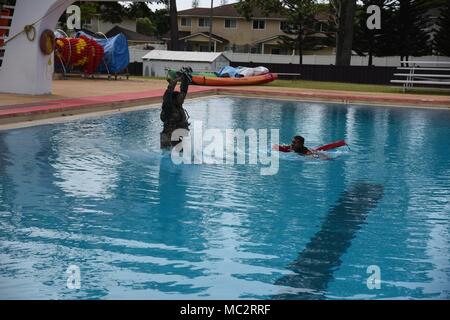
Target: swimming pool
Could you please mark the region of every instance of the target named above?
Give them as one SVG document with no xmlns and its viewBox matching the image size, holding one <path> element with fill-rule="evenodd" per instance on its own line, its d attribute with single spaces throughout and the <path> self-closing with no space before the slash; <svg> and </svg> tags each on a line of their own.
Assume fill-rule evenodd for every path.
<svg viewBox="0 0 450 320">
<path fill-rule="evenodd" d="M 312 103 L 227 97 L 213 97 L 187 101 L 185 106 L 193 120 L 201 120 L 206 128 L 280 128 L 280 141 L 289 143 L 294 134 L 303 134 L 309 147 L 345 138 L 351 147 L 330 161 L 309 160 L 293 155 L 280 155 L 278 174 L 266 176 L 260 174 L 259 165 L 174 165 L 169 154 L 159 151 L 159 134 L 161 127 L 158 108 L 0 132 L 0 299 L 7 299 L 396 299 L 449 299 L 450 292 L 450 111 Z M 80 271 L 79 289 L 69 288 L 67 270 L 74 266 Z"/>
</svg>

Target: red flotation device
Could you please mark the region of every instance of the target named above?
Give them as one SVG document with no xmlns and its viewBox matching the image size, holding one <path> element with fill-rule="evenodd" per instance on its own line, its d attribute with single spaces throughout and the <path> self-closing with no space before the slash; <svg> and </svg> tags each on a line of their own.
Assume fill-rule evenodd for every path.
<svg viewBox="0 0 450 320">
<path fill-rule="evenodd" d="M 325 151 L 330 150 L 344 146 L 348 145 L 347 144 L 344 140 L 340 140 L 332 143 L 317 147 L 311 150 L 316 151 Z M 276 151 L 283 152 L 292 152 L 291 146 L 287 145 L 274 145 L 272 149 Z"/>
<path fill-rule="evenodd" d="M 312 150 L 319 151 L 325 151 L 341 147 L 346 146 L 347 144 L 344 140 L 340 140 L 329 144 L 317 147 L 314 149 Z"/>
<path fill-rule="evenodd" d="M 274 150 L 282 152 L 290 152 L 292 151 L 290 146 L 286 146 L 285 144 L 285 146 L 281 145 L 282 146 L 278 145 L 274 145 L 273 147 L 273 151 Z"/>
</svg>

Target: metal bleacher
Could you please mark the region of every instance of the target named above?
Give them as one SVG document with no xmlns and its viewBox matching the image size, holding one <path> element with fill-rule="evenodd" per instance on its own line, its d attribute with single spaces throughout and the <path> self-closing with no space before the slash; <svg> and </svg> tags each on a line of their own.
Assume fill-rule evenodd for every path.
<svg viewBox="0 0 450 320">
<path fill-rule="evenodd" d="M 403 93 L 415 86 L 437 87 L 442 88 L 446 86 L 450 86 L 450 62 L 422 61 L 402 61 L 402 64 L 407 66 L 398 67 L 399 73 L 394 73 L 394 77 L 399 78 L 391 80 L 391 83 L 398 84 L 403 84 Z"/>
</svg>

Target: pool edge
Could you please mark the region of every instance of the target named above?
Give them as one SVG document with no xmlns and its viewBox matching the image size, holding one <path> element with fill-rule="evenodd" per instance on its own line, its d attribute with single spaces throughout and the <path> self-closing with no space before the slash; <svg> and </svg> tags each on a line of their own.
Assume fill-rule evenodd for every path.
<svg viewBox="0 0 450 320">
<path fill-rule="evenodd" d="M 53 101 L 45 101 L 31 105 L 17 105 L 7 106 L 0 109 L 0 130 L 6 130 L 15 125 L 19 127 L 37 125 L 41 123 L 34 123 L 58 118 L 68 118 L 80 115 L 98 114 L 104 112 L 122 112 L 131 111 L 138 106 L 149 105 L 143 108 L 155 108 L 157 103 L 161 103 L 164 90 L 154 90 L 146 92 L 140 92 L 107 96 L 91 97 Z M 418 98 L 407 96 L 375 96 L 365 93 L 356 93 L 352 94 L 340 92 L 323 92 L 272 90 L 257 88 L 213 87 L 203 87 L 195 86 L 189 93 L 189 99 L 206 97 L 218 95 L 223 96 L 251 97 L 295 101 L 348 104 L 362 104 L 371 106 L 450 110 L 450 99 L 443 97 L 424 97 Z"/>
<path fill-rule="evenodd" d="M 342 104 L 362 104 L 372 106 L 389 107 L 412 108 L 427 109 L 450 110 L 450 99 L 447 101 L 439 99 L 428 98 L 416 99 L 408 97 L 401 98 L 385 97 L 374 97 L 371 95 L 358 94 L 352 95 L 343 94 L 338 91 L 334 93 L 313 94 L 309 91 L 301 92 L 270 90 L 245 90 L 233 88 L 220 88 L 217 93 L 219 95 L 247 97 L 270 99 L 305 102 L 335 103 Z"/>
</svg>

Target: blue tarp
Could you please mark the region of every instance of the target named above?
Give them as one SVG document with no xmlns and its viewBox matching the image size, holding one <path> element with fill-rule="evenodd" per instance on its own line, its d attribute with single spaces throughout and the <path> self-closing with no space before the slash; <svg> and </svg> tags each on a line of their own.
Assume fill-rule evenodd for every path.
<svg viewBox="0 0 450 320">
<path fill-rule="evenodd" d="M 236 68 L 229 66 L 224 66 L 216 73 L 218 77 L 229 77 L 231 78 L 235 77 L 239 77 L 238 68 Z"/>
<path fill-rule="evenodd" d="M 269 73 L 269 70 L 265 67 L 261 66 L 253 68 L 244 67 L 240 66 L 238 67 L 224 66 L 215 74 L 219 77 L 229 77 L 233 78 L 257 76 Z"/>
<path fill-rule="evenodd" d="M 107 65 L 108 69 L 107 71 L 105 65 L 101 63 L 97 71 L 102 72 L 107 72 L 109 69 L 109 73 L 118 73 L 128 67 L 130 59 L 127 39 L 123 33 L 119 34 L 111 38 L 99 38 L 93 37 L 81 31 L 77 31 L 77 37 L 80 37 L 82 35 L 86 37 L 94 40 L 100 44 L 104 49 L 105 53 L 104 56 L 104 60 Z"/>
</svg>

